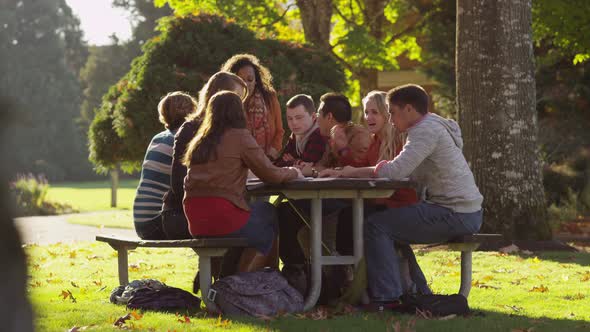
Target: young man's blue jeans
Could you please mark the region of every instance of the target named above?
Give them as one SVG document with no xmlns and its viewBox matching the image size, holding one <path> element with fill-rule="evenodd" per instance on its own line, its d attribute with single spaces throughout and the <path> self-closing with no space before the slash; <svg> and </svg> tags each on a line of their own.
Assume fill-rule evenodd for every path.
<svg viewBox="0 0 590 332">
<path fill-rule="evenodd" d="M 401 208 L 392 208 L 370 215 L 365 224 L 364 233 L 369 292 L 373 301 L 392 301 L 398 299 L 403 293 L 399 264 L 400 259 L 394 247 L 397 244 L 405 245 L 419 243 L 434 243 L 446 241 L 451 238 L 457 236 L 476 233 L 480 229 L 482 222 L 482 211 L 471 213 L 457 213 L 447 208 L 433 204 L 422 202 L 415 205 Z"/>
</svg>

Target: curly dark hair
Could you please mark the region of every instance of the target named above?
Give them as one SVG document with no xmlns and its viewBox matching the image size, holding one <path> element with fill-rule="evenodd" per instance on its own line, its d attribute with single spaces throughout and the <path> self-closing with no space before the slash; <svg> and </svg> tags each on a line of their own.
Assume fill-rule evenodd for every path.
<svg viewBox="0 0 590 332">
<path fill-rule="evenodd" d="M 237 74 L 240 69 L 246 66 L 250 66 L 254 69 L 256 81 L 256 87 L 262 94 L 268 104 L 270 101 L 270 96 L 275 93 L 275 91 L 272 85 L 272 76 L 268 68 L 262 65 L 256 56 L 249 54 L 236 54 L 227 60 L 221 67 L 220 71 L 226 71 Z"/>
</svg>

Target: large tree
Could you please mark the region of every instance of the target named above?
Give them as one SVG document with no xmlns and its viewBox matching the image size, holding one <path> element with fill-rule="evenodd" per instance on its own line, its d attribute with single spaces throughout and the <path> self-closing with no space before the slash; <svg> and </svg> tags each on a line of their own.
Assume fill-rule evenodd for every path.
<svg viewBox="0 0 590 332">
<path fill-rule="evenodd" d="M 511 238 L 528 239 L 544 239 L 552 236 L 547 221 L 541 172 L 542 168 L 538 152 L 537 135 L 537 124 L 531 7 L 531 0 L 500 0 L 496 1 L 476 0 L 457 0 L 456 72 L 457 80 L 457 102 L 460 122 L 466 141 L 464 152 L 473 170 L 479 187 L 484 197 L 484 231 L 500 232 Z"/>
<path fill-rule="evenodd" d="M 79 27 L 79 23 L 64 0 L 47 0 L 43 1 L 23 0 L 5 0 L 0 3 L 0 21 L 3 25 L 0 31 L 0 46 L 3 58 L 0 62 L 0 90 L 14 105 L 12 116 L 18 120 L 7 131 L 7 143 L 12 146 L 10 158 L 19 172 L 45 173 L 50 179 L 79 179 L 93 173 L 85 152 L 83 136 L 75 124 L 75 120 L 79 115 L 81 89 L 77 77 L 79 69 L 85 61 L 87 51 Z"/>
<path fill-rule="evenodd" d="M 411 59 L 419 59 L 420 50 L 414 34 L 428 19 L 429 14 L 420 15 L 417 7 L 424 1 L 400 0 L 316 0 L 312 1 L 304 0 L 291 1 L 287 0 L 276 1 L 268 0 L 208 0 L 204 1 L 184 0 L 154 0 L 157 5 L 169 4 L 177 13 L 214 12 L 235 19 L 237 23 L 248 27 L 256 31 L 261 35 L 294 41 L 304 41 L 332 54 L 360 85 L 360 96 L 377 87 L 377 72 L 384 70 L 392 70 L 398 68 L 397 56 L 406 53 Z"/>
</svg>

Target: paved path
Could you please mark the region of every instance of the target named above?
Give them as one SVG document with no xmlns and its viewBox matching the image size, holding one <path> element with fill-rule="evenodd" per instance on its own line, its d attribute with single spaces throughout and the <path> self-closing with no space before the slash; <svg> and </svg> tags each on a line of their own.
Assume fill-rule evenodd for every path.
<svg viewBox="0 0 590 332">
<path fill-rule="evenodd" d="M 89 226 L 73 224 L 68 223 L 66 219 L 73 215 L 59 215 L 57 216 L 23 217 L 15 219 L 15 224 L 21 236 L 21 241 L 25 244 L 29 244 L 34 243 L 42 245 L 50 244 L 59 242 L 94 241 L 97 234 L 113 234 L 132 237 L 137 237 L 135 231 L 130 229 L 108 228 L 100 228 Z M 92 212 L 95 214 L 100 212 Z"/>
</svg>

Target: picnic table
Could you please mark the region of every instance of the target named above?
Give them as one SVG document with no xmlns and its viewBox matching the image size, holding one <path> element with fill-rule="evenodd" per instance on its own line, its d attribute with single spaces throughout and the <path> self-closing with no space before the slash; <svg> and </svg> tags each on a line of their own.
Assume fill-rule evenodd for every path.
<svg viewBox="0 0 590 332">
<path fill-rule="evenodd" d="M 415 183 L 410 181 L 396 181 L 385 178 L 304 178 L 280 184 L 270 184 L 264 183 L 257 179 L 249 179 L 246 187 L 248 195 L 255 196 L 282 195 L 288 199 L 311 199 L 311 258 L 311 287 L 304 304 L 304 310 L 308 310 L 314 307 L 319 297 L 321 288 L 321 270 L 323 265 L 357 265 L 364 255 L 363 240 L 363 199 L 384 198 L 391 196 L 397 189 L 415 187 Z M 353 256 L 323 256 L 321 248 L 322 230 L 322 199 L 352 199 L 353 227 Z"/>
</svg>

